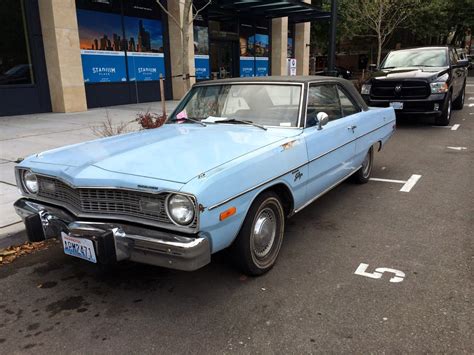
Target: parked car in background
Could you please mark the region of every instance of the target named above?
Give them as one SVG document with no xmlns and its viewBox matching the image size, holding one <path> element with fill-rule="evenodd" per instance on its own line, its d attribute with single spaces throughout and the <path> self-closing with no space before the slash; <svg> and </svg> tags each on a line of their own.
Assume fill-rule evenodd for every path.
<svg viewBox="0 0 474 355">
<path fill-rule="evenodd" d="M 230 246 L 235 262 L 249 275 L 261 275 L 274 266 L 283 241 L 286 220 L 341 182 L 350 177 L 361 184 L 367 182 L 372 171 L 374 151 L 381 149 L 395 130 L 395 116 L 393 108 L 369 109 L 351 83 L 342 79 L 323 77 L 259 77 L 202 82 L 193 86 L 161 128 L 105 138 L 32 155 L 16 167 L 16 178 L 23 197 L 15 203 L 16 212 L 24 219 L 29 240 L 38 241 L 53 237 L 62 238 L 64 253 L 95 263 L 107 264 L 127 260 L 183 270 L 195 270 L 210 262 L 212 254 Z"/>
<path fill-rule="evenodd" d="M 468 55 L 467 51 L 463 48 L 458 48 L 457 47 L 456 52 L 458 56 L 459 60 L 467 60 L 468 62 L 469 63 L 467 68 L 470 69 L 472 65 L 471 63 L 471 59 Z"/>
<path fill-rule="evenodd" d="M 434 117 L 437 125 L 449 125 L 452 109 L 462 109 L 464 104 L 466 80 L 468 63 L 467 59 L 459 59 L 455 50 L 450 47 L 423 47 L 417 48 L 391 51 L 386 57 L 380 66 L 362 86 L 361 93 L 365 101 L 369 106 L 384 107 L 392 106 L 395 110 L 397 115 L 429 115 Z"/>
<path fill-rule="evenodd" d="M 343 78 L 348 80 L 352 79 L 352 72 L 348 69 L 339 66 L 335 66 L 336 76 L 340 78 Z M 327 69 L 327 67 L 325 70 L 316 72 L 315 75 L 329 76 L 333 76 L 331 72 L 330 74 Z"/>
</svg>

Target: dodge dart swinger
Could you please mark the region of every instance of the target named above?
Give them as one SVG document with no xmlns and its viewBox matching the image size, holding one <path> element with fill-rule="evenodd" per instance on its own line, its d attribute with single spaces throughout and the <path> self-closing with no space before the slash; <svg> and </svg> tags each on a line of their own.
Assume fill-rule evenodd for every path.
<svg viewBox="0 0 474 355">
<path fill-rule="evenodd" d="M 23 196 L 15 204 L 15 209 L 24 221 L 30 242 L 60 237 L 65 253 L 94 263 L 109 264 L 126 260 L 183 270 L 195 270 L 209 263 L 212 254 L 229 247 L 237 265 L 248 275 L 260 275 L 271 269 L 276 262 L 284 237 L 286 220 L 349 177 L 357 183 L 366 183 L 370 177 L 375 152 L 383 147 L 395 130 L 395 116 L 393 108 L 369 108 L 350 82 L 339 78 L 297 76 L 229 79 L 197 83 L 186 95 L 162 127 L 82 143 L 37 154 L 29 157 L 16 167 L 16 179 Z"/>
</svg>

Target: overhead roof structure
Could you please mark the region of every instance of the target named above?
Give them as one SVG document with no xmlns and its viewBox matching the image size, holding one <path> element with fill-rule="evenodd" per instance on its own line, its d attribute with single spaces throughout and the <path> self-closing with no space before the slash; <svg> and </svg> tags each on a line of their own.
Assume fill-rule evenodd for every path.
<svg viewBox="0 0 474 355">
<path fill-rule="evenodd" d="M 261 17 L 269 19 L 284 17 L 288 17 L 289 21 L 294 23 L 307 22 L 320 19 L 329 19 L 332 13 L 323 11 L 319 8 L 313 5 L 306 3 L 301 0 L 213 0 L 212 4 L 208 8 L 208 16 L 210 19 L 215 18 L 224 18 L 228 16 L 234 16 L 238 15 L 254 17 Z"/>
</svg>

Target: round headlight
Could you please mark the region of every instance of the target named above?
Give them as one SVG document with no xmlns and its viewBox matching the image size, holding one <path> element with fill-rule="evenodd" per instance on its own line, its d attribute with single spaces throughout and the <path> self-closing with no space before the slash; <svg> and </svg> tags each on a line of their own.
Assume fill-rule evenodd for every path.
<svg viewBox="0 0 474 355">
<path fill-rule="evenodd" d="M 28 193 L 36 194 L 38 191 L 38 181 L 36 175 L 31 172 L 32 171 L 25 170 L 23 174 L 23 182 L 24 186 Z"/>
<path fill-rule="evenodd" d="M 175 223 L 183 226 L 188 225 L 194 220 L 195 210 L 194 205 L 192 201 L 189 197 L 182 195 L 173 194 L 168 197 L 166 207 L 167 213 L 169 218 Z"/>
</svg>

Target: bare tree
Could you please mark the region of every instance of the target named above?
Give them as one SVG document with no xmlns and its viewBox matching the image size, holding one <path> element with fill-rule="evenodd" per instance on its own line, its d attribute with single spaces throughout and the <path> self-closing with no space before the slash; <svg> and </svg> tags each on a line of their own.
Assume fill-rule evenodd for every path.
<svg viewBox="0 0 474 355">
<path fill-rule="evenodd" d="M 182 57 L 182 74 L 186 92 L 191 87 L 190 76 L 190 71 L 188 59 L 189 51 L 189 42 L 190 38 L 189 33 L 190 26 L 192 26 L 193 22 L 202 11 L 212 3 L 212 0 L 208 0 L 202 7 L 198 8 L 193 4 L 193 0 L 171 0 L 174 1 L 178 1 L 183 3 L 183 14 L 178 18 L 172 15 L 168 10 L 161 2 L 161 0 L 156 0 L 160 7 L 176 25 L 179 29 L 181 33 Z"/>
<path fill-rule="evenodd" d="M 356 23 L 355 27 L 362 29 L 366 28 L 370 29 L 373 33 L 364 33 L 363 36 L 371 37 L 375 37 L 378 43 L 377 60 L 377 66 L 380 65 L 382 49 L 394 31 L 401 26 L 402 23 L 410 17 L 413 12 L 412 10 L 417 6 L 418 0 L 360 0 L 356 1 L 350 0 L 346 2 L 348 14 L 350 18 L 349 22 Z"/>
</svg>

